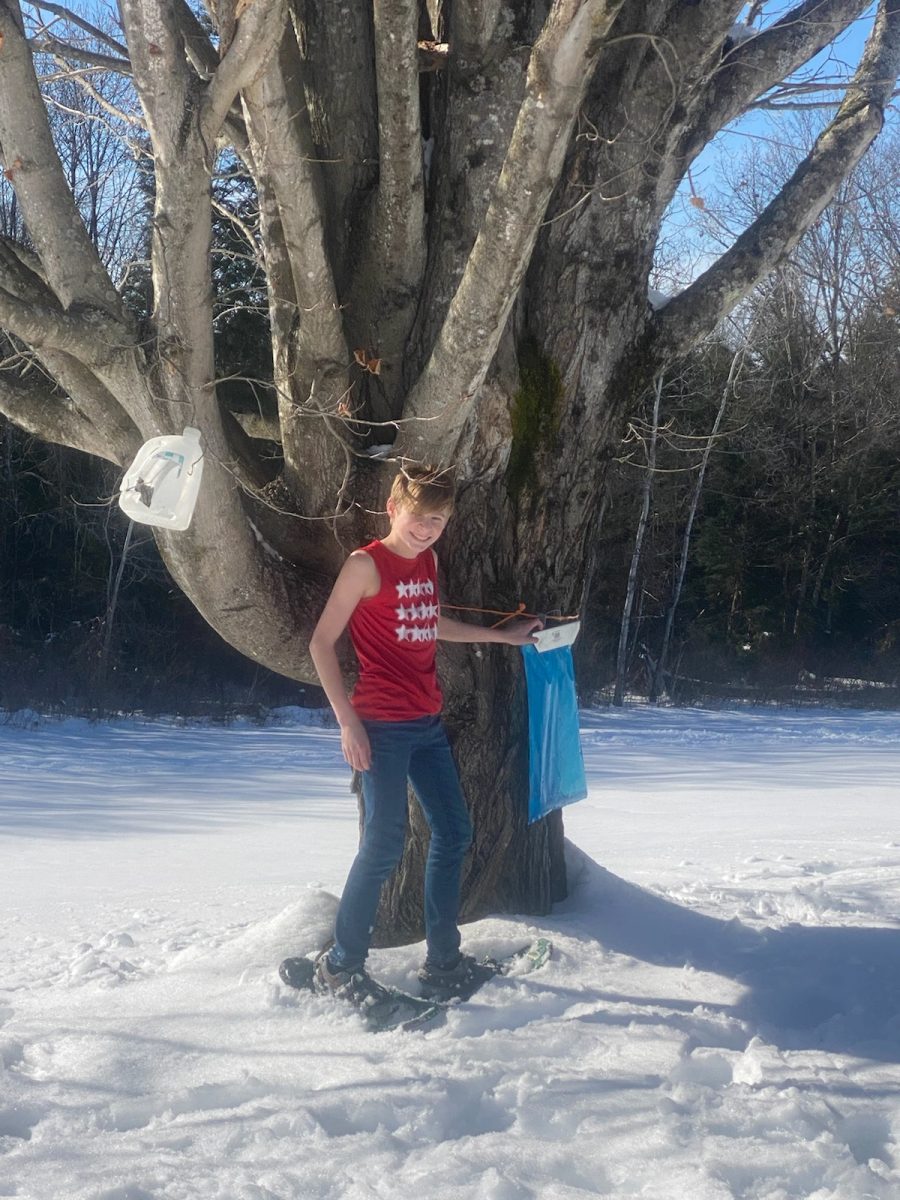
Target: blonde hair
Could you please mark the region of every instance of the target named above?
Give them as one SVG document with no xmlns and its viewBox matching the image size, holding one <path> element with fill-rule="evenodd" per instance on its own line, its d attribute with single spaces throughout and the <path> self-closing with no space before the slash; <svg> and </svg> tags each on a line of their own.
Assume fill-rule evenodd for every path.
<svg viewBox="0 0 900 1200">
<path fill-rule="evenodd" d="M 402 507 L 417 514 L 453 509 L 455 481 L 451 470 L 424 465 L 410 465 L 402 468 L 393 481 L 390 496 L 397 508 Z"/>
</svg>

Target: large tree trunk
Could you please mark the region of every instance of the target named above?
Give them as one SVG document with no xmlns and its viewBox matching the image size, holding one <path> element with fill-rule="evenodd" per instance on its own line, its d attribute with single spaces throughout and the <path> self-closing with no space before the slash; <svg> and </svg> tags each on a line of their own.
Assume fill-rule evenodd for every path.
<svg viewBox="0 0 900 1200">
<path fill-rule="evenodd" d="M 471 921 L 492 910 L 542 914 L 567 893 L 561 812 L 528 825 L 528 735 L 525 681 L 520 651 L 506 646 L 447 644 L 439 648 L 439 670 L 445 694 L 445 719 L 475 828 L 474 844 L 464 869 L 462 918 Z M 540 608 L 567 614 L 578 610 L 590 526 L 574 508 L 535 501 L 533 509 L 524 488 L 515 492 L 509 474 L 497 478 L 489 487 L 478 483 L 462 489 L 454 516 L 439 548 L 445 583 L 442 599 L 449 604 L 511 612 L 522 602 L 531 613 Z M 378 935 L 384 940 L 421 936 L 421 893 L 429 831 L 417 803 L 410 800 L 410 834 L 401 865 L 383 893 Z M 482 617 L 488 624 L 498 618 Z"/>
<path fill-rule="evenodd" d="M 508 656 L 492 648 L 481 660 L 469 651 L 455 667 L 478 692 L 450 690 L 445 720 L 475 828 L 474 844 L 463 868 L 461 921 L 471 921 L 495 911 L 544 915 L 567 894 L 561 812 L 530 825 L 527 821 L 527 722 L 524 685 L 517 651 L 511 663 Z M 418 803 L 410 797 L 409 832 L 401 864 L 384 888 L 377 926 L 377 945 L 396 944 L 423 937 L 422 897 L 429 832 Z"/>
</svg>

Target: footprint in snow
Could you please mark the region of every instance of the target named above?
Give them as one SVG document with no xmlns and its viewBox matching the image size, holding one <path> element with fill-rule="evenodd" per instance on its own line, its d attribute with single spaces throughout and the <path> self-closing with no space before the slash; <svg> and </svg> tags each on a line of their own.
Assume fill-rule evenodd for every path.
<svg viewBox="0 0 900 1200">
<path fill-rule="evenodd" d="M 106 934 L 96 947 L 91 943 L 80 943 L 63 970 L 63 977 L 68 986 L 73 987 L 93 983 L 108 987 L 114 987 L 140 976 L 144 972 L 133 962 L 119 951 L 134 948 L 135 944 L 129 934 Z"/>
<path fill-rule="evenodd" d="M 23 1105 L 13 1104 L 0 1108 L 0 1154 L 5 1149 L 11 1149 L 14 1144 L 30 1140 L 33 1128 L 39 1123 L 44 1114 L 35 1108 Z"/>
<path fill-rule="evenodd" d="M 3 1070 L 18 1066 L 23 1061 L 24 1053 L 23 1044 L 15 1039 L 7 1036 L 0 1036 L 0 1076 Z"/>
</svg>

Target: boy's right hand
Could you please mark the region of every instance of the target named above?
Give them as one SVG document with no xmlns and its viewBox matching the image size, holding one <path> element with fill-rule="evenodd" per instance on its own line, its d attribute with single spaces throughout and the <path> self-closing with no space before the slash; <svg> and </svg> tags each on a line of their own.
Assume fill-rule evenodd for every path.
<svg viewBox="0 0 900 1200">
<path fill-rule="evenodd" d="M 544 627 L 539 617 L 515 619 L 500 629 L 501 639 L 508 644 L 518 646 L 535 643 L 534 633 Z"/>
<path fill-rule="evenodd" d="M 369 739 L 364 727 L 358 719 L 353 719 L 341 726 L 341 741 L 342 751 L 346 761 L 354 770 L 363 771 L 368 770 L 371 764 L 371 751 Z"/>
</svg>

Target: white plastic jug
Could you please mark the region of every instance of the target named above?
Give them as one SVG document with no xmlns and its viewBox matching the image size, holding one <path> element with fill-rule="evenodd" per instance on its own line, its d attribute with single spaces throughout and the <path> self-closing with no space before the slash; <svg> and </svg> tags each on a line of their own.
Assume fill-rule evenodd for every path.
<svg viewBox="0 0 900 1200">
<path fill-rule="evenodd" d="M 535 632 L 534 637 L 537 651 L 541 653 L 567 646 L 572 645 L 576 639 L 580 630 L 580 621 L 575 620 L 546 628 Z"/>
<path fill-rule="evenodd" d="M 119 507 L 133 520 L 143 524 L 175 530 L 185 530 L 190 525 L 202 477 L 203 457 L 198 429 L 186 426 L 181 435 L 169 435 L 152 439 L 143 445 L 120 483 Z"/>
</svg>

